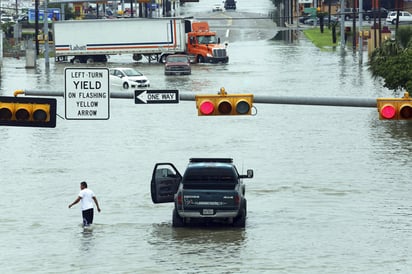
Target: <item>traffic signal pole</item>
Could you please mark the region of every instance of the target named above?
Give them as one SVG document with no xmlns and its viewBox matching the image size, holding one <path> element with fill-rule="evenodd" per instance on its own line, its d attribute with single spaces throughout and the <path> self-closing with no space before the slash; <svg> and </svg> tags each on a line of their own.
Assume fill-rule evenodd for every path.
<svg viewBox="0 0 412 274">
<path fill-rule="evenodd" d="M 348 97 L 300 97 L 284 96 L 262 95 L 254 95 L 253 99 L 253 103 L 278 104 L 306 105 L 330 106 L 351 107 L 365 107 L 376 108 L 377 105 L 376 98 L 370 98 Z M 180 93 L 180 101 L 195 101 L 195 94 L 191 93 Z"/>
<path fill-rule="evenodd" d="M 254 95 L 253 99 L 253 103 L 278 104 L 306 105 L 329 106 L 350 107 L 354 107 L 377 108 L 377 98 L 353 97 L 313 97 L 291 96 L 258 95 Z M 64 91 L 51 91 L 29 90 L 21 90 L 15 92 L 15 97 L 17 94 L 24 94 L 30 96 L 41 96 L 64 97 Z M 125 99 L 134 99 L 134 90 L 129 92 L 110 92 L 110 98 Z M 181 101 L 195 101 L 196 94 L 191 92 L 179 94 Z"/>
<path fill-rule="evenodd" d="M 179 101 L 195 101 L 199 116 L 208 115 L 251 115 L 251 109 L 254 103 L 273 104 L 305 105 L 318 106 L 352 107 L 373 108 L 377 108 L 380 120 L 412 120 L 412 99 L 407 91 L 402 98 L 380 98 L 358 97 L 316 97 L 294 96 L 255 95 L 253 94 L 227 94 L 223 87 L 218 93 L 206 94 L 192 93 L 194 92 L 179 93 L 176 89 L 175 94 L 179 96 Z M 22 94 L 34 96 L 65 97 L 65 92 L 55 91 L 17 90 L 13 93 L 15 97 Z M 121 92 L 110 92 L 110 98 L 125 99 L 132 99 L 136 101 L 136 91 L 149 92 L 150 90 L 133 90 Z"/>
</svg>

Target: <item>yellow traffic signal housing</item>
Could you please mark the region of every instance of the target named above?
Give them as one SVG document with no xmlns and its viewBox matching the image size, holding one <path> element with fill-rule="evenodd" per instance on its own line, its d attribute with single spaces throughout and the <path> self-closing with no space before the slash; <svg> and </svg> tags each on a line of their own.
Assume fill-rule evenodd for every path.
<svg viewBox="0 0 412 274">
<path fill-rule="evenodd" d="M 18 97 L 8 97 L 0 96 L 0 126 L 17 126 L 40 127 L 56 127 L 56 99 L 50 98 L 40 98 Z"/>
<path fill-rule="evenodd" d="M 407 91 L 402 98 L 377 98 L 377 106 L 379 114 L 379 119 L 384 120 L 412 120 L 412 98 L 409 97 L 409 93 Z"/>
<path fill-rule="evenodd" d="M 251 115 L 251 111 L 253 106 L 253 94 L 227 94 L 224 88 L 221 88 L 219 94 L 208 94 L 196 95 L 195 98 L 199 116 L 208 115 Z"/>
</svg>

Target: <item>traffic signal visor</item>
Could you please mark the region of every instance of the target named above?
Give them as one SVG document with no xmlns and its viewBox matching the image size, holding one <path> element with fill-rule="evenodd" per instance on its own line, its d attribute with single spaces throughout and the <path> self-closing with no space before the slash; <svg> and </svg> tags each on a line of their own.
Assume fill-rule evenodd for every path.
<svg viewBox="0 0 412 274">
<path fill-rule="evenodd" d="M 403 98 L 377 98 L 377 105 L 379 113 L 379 118 L 382 120 L 412 120 L 412 98 L 410 98 L 408 93 L 406 92 Z"/>
<path fill-rule="evenodd" d="M 41 127 L 56 127 L 56 99 L 44 98 L 13 97 L 0 97 L 0 125 L 9 126 L 18 126 Z"/>
<path fill-rule="evenodd" d="M 253 104 L 253 94 L 227 94 L 222 87 L 222 90 L 217 94 L 208 94 L 196 95 L 195 99 L 196 101 L 196 106 L 198 110 L 198 116 L 209 115 L 251 115 L 251 112 Z"/>
</svg>

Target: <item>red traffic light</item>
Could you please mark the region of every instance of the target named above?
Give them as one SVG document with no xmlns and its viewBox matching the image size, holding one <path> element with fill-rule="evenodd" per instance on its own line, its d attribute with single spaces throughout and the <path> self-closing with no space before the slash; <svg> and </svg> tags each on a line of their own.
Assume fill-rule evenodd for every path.
<svg viewBox="0 0 412 274">
<path fill-rule="evenodd" d="M 253 104 L 253 94 L 227 94 L 223 87 L 218 94 L 208 94 L 196 95 L 196 105 L 198 109 L 198 116 L 209 115 L 250 115 Z"/>
<path fill-rule="evenodd" d="M 395 117 L 396 113 L 396 107 L 394 105 L 390 104 L 385 104 L 380 110 L 381 116 L 385 119 L 393 119 Z"/>
<path fill-rule="evenodd" d="M 199 106 L 199 110 L 201 114 L 206 115 L 210 115 L 214 112 L 215 108 L 214 104 L 213 102 L 209 100 L 204 100 Z"/>
<path fill-rule="evenodd" d="M 56 127 L 56 99 L 46 98 L 13 97 L 0 97 L 0 125 L 9 126 L 18 126 L 41 127 Z"/>
<path fill-rule="evenodd" d="M 412 120 L 412 100 L 407 92 L 406 92 L 403 98 L 377 98 L 377 105 L 379 113 L 379 118 L 382 120 Z"/>
</svg>

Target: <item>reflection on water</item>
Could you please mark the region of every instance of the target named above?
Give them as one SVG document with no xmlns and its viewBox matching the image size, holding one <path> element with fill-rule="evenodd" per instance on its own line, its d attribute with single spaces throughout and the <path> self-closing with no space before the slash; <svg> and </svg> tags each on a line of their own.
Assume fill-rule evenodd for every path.
<svg viewBox="0 0 412 274">
<path fill-rule="evenodd" d="M 93 231 L 89 230 L 84 230 L 81 232 L 80 243 L 80 251 L 83 252 L 87 256 L 89 252 L 94 252 L 95 246 L 95 236 L 93 235 Z"/>
<path fill-rule="evenodd" d="M 283 41 L 289 43 L 293 43 L 297 40 L 298 40 L 300 30 L 291 30 L 293 29 L 289 30 L 278 31 L 274 37 L 270 40 L 279 41 Z"/>
<path fill-rule="evenodd" d="M 200 227 L 182 228 L 172 228 L 170 224 L 165 224 L 158 225 L 153 225 L 150 237 L 150 245 L 157 250 L 152 259 L 164 268 L 169 266 L 170 270 L 179 271 L 183 271 L 183 273 L 223 273 L 222 270 L 227 273 L 238 272 L 238 264 L 241 263 L 247 236 L 246 230 L 242 229 L 237 229 L 217 227 L 209 228 Z M 170 254 L 175 254 L 174 259 L 175 264 L 170 265 Z M 205 258 L 199 261 L 200 256 Z"/>
<path fill-rule="evenodd" d="M 226 226 L 215 226 L 211 227 L 193 226 L 185 228 L 173 228 L 170 223 L 164 223 L 158 225 L 156 224 L 152 226 L 151 237 L 151 244 L 157 245 L 158 244 L 170 243 L 182 245 L 200 244 L 217 245 L 223 244 L 232 245 L 241 245 L 245 241 L 246 231 L 243 229 L 236 229 Z"/>
</svg>

